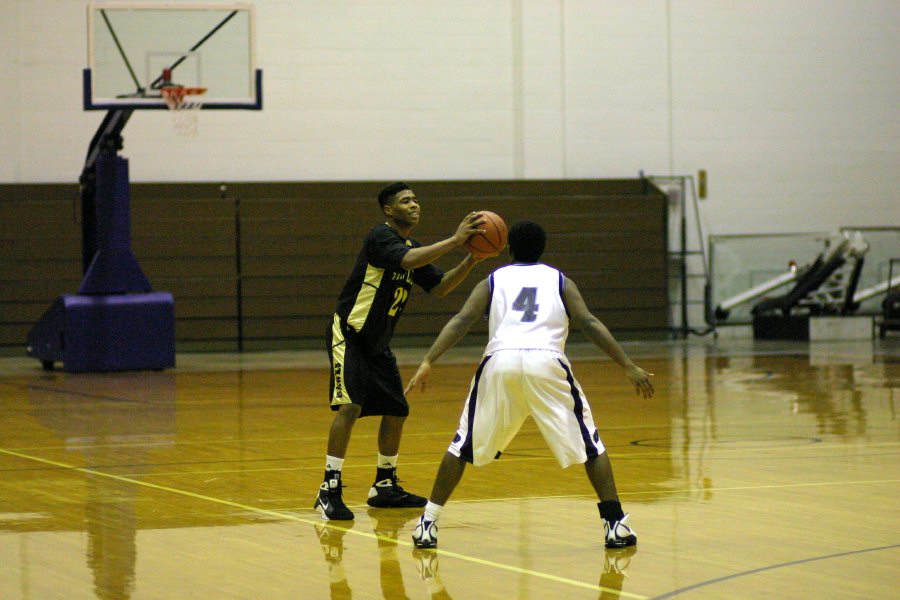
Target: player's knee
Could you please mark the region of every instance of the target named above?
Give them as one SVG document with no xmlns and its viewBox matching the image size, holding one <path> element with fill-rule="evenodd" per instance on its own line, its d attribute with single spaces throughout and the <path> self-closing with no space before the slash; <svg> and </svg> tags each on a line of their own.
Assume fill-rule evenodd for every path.
<svg viewBox="0 0 900 600">
<path fill-rule="evenodd" d="M 355 422 L 355 420 L 359 418 L 362 408 L 360 405 L 354 404 L 345 404 L 340 407 L 337 417 L 342 420 L 350 423 Z"/>
<path fill-rule="evenodd" d="M 397 428 L 401 428 L 405 422 L 407 416 L 389 415 L 383 415 L 382 419 L 385 424 L 389 426 Z"/>
</svg>

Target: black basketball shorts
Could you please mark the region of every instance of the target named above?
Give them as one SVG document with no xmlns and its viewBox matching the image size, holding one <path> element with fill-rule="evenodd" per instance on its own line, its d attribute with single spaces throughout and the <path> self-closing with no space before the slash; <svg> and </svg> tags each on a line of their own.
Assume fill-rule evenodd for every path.
<svg viewBox="0 0 900 600">
<path fill-rule="evenodd" d="M 330 403 L 332 410 L 339 410 L 340 406 L 352 403 L 363 407 L 360 416 L 385 415 L 406 417 L 409 412 L 409 406 L 404 394 L 402 381 L 394 354 L 389 350 L 372 354 L 365 345 L 351 335 L 345 335 L 341 327 L 339 318 L 336 314 L 326 336 L 326 348 L 331 366 L 330 387 Z"/>
</svg>

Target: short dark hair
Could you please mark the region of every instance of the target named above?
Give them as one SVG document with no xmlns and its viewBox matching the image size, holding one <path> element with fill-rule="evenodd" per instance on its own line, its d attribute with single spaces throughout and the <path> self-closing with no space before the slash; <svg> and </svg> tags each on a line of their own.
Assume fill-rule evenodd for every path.
<svg viewBox="0 0 900 600">
<path fill-rule="evenodd" d="M 516 222 L 508 231 L 508 244 L 513 259 L 520 262 L 533 263 L 538 262 L 545 249 L 546 239 L 546 233 L 540 225 L 531 221 L 524 220 Z"/>
<path fill-rule="evenodd" d="M 382 208 L 392 201 L 393 196 L 402 191 L 411 189 L 409 185 L 404 182 L 395 182 L 385 187 L 379 192 L 378 197 L 379 204 Z"/>
</svg>

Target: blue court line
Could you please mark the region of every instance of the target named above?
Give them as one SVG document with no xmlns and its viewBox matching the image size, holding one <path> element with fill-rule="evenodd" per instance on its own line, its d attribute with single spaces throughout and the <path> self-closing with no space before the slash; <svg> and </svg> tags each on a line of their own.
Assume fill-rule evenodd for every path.
<svg viewBox="0 0 900 600">
<path fill-rule="evenodd" d="M 793 561 L 762 567 L 709 580 L 674 590 L 661 595 L 650 598 L 649 600 L 662 600 L 674 597 L 683 593 L 719 583 L 730 580 L 767 571 L 813 562 L 854 555 L 859 554 L 900 548 L 900 544 L 894 544 L 892 545 L 884 546 L 851 551 Z"/>
</svg>

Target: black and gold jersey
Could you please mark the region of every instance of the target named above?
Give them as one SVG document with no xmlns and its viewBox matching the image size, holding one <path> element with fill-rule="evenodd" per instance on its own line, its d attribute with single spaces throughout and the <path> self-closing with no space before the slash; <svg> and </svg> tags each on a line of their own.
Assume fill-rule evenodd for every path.
<svg viewBox="0 0 900 600">
<path fill-rule="evenodd" d="M 353 334 L 373 352 L 381 352 L 388 349 L 394 328 L 402 313 L 408 300 L 413 282 L 427 292 L 439 284 L 444 272 L 431 264 L 409 271 L 402 269 L 400 265 L 403 256 L 411 249 L 422 245 L 410 238 L 403 238 L 397 231 L 385 223 L 374 227 L 368 232 L 352 272 L 339 297 L 336 311 L 344 331 Z"/>
</svg>

